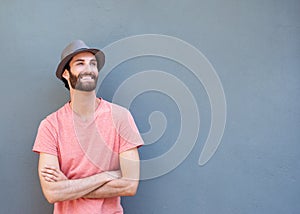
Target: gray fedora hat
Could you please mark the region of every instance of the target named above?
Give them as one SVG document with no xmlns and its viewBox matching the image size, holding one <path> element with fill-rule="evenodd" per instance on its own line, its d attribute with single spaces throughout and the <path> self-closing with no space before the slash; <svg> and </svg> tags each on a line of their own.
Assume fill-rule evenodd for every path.
<svg viewBox="0 0 300 214">
<path fill-rule="evenodd" d="M 62 81 L 62 74 L 64 70 L 66 65 L 72 58 L 74 56 L 79 53 L 84 52 L 90 52 L 94 54 L 96 58 L 98 70 L 99 72 L 104 65 L 105 61 L 105 56 L 103 52 L 101 50 L 93 48 L 88 47 L 83 41 L 79 40 L 74 40 L 76 41 L 72 41 L 69 45 L 68 44 L 62 52 L 61 56 L 61 60 L 57 67 L 56 74 L 57 78 L 61 79 Z"/>
</svg>

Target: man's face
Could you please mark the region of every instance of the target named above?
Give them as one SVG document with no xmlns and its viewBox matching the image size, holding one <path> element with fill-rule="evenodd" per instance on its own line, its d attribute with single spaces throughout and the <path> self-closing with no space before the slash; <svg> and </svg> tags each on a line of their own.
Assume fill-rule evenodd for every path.
<svg viewBox="0 0 300 214">
<path fill-rule="evenodd" d="M 95 90 L 98 78 L 98 77 L 97 61 L 93 53 L 88 52 L 84 52 L 78 54 L 74 56 L 70 62 L 69 80 L 72 88 L 77 90 L 84 91 L 91 91 Z"/>
</svg>

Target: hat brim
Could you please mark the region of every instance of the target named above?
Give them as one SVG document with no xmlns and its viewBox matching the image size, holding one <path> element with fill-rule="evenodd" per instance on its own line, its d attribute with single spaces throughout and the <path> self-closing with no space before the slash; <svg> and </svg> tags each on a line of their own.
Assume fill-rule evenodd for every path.
<svg viewBox="0 0 300 214">
<path fill-rule="evenodd" d="M 100 50 L 98 49 L 88 48 L 84 48 L 76 51 L 71 54 L 67 55 L 64 59 L 63 58 L 57 67 L 56 74 L 57 78 L 61 79 L 62 81 L 62 75 L 64 71 L 66 64 L 76 55 L 83 52 L 90 52 L 94 54 L 96 58 L 97 62 L 97 67 L 99 72 L 100 71 L 104 65 L 105 61 L 105 57 L 104 53 Z"/>
</svg>

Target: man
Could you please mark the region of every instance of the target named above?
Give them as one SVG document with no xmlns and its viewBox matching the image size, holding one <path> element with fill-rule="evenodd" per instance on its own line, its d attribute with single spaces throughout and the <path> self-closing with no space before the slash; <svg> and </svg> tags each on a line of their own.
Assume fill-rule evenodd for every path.
<svg viewBox="0 0 300 214">
<path fill-rule="evenodd" d="M 139 175 L 139 156 L 137 148 L 144 144 L 129 110 L 96 97 L 95 91 L 99 72 L 104 65 L 105 57 L 101 50 L 89 48 L 82 40 L 76 40 L 71 43 L 63 50 L 60 63 L 57 68 L 56 75 L 70 91 L 70 101 L 58 110 L 48 116 L 41 122 L 32 151 L 39 153 L 38 172 L 42 189 L 46 198 L 50 203 L 54 203 L 54 213 L 86 214 L 91 213 L 123 213 L 120 201 L 120 196 L 134 196 L 138 187 Z"/>
</svg>

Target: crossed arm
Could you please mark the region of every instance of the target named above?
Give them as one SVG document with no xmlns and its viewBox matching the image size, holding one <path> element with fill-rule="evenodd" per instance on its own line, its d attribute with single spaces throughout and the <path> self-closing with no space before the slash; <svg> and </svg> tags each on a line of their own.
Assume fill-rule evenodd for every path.
<svg viewBox="0 0 300 214">
<path fill-rule="evenodd" d="M 131 196 L 135 195 L 138 186 L 139 178 L 139 157 L 137 149 L 135 148 L 120 154 L 120 171 L 112 171 L 99 173 L 88 177 L 72 180 L 67 178 L 60 170 L 60 169 L 57 157 L 53 155 L 42 153 L 40 154 L 39 165 L 39 176 L 43 192 L 49 203 L 54 203 L 60 201 L 71 200 L 79 198 L 105 198 L 119 196 Z"/>
</svg>

